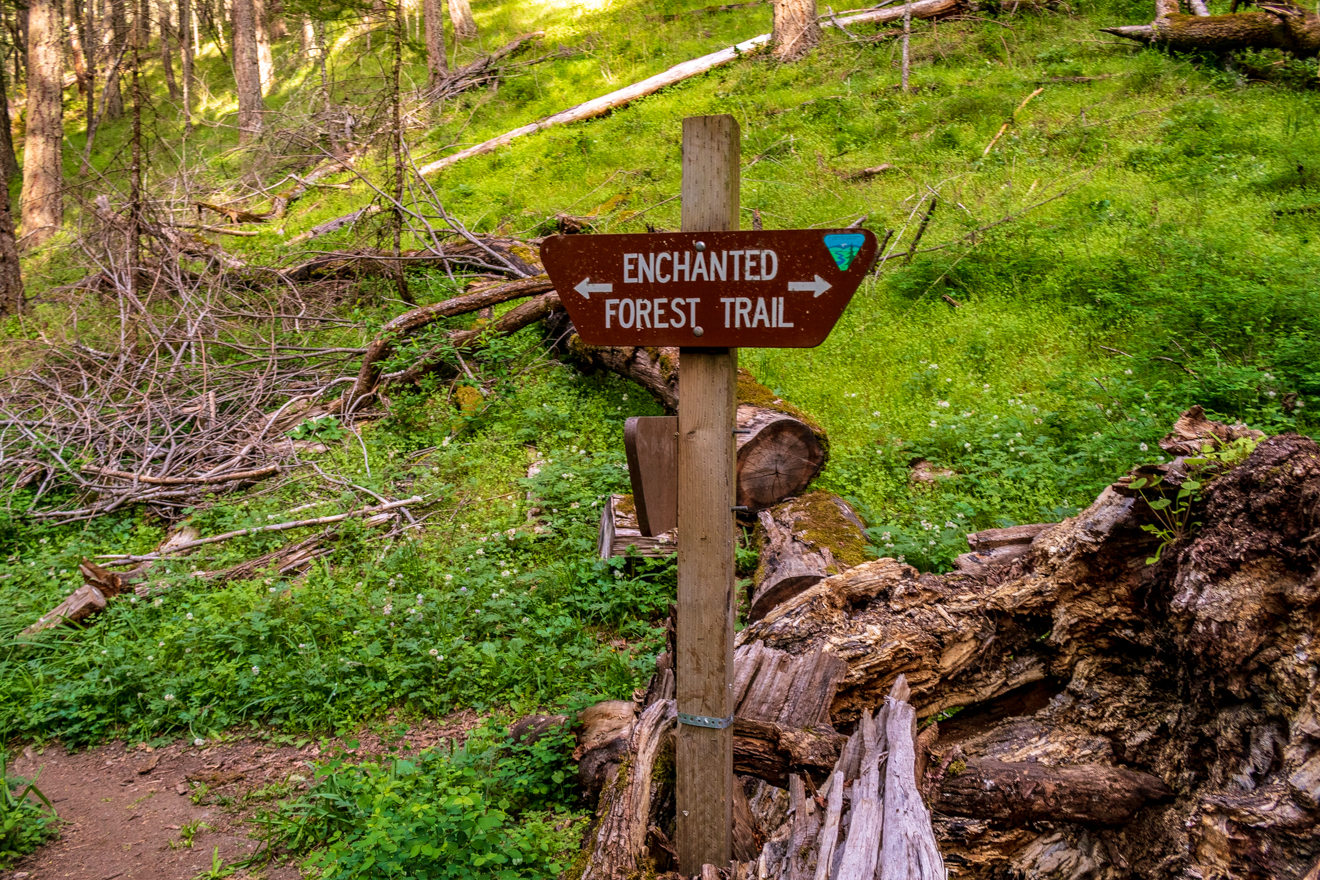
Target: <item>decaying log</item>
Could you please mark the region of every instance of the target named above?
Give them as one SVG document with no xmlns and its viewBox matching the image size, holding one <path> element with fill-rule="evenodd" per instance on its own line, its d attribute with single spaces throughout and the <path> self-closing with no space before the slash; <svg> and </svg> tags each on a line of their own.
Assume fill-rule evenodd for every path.
<svg viewBox="0 0 1320 880">
<path fill-rule="evenodd" d="M 811 651 L 795 656 L 754 643 L 739 647 L 735 653 L 732 698 L 735 715 L 742 718 L 768 721 L 792 728 L 803 728 L 829 724 L 831 705 L 838 686 L 846 671 L 846 665 L 837 656 L 821 651 Z"/>
<path fill-rule="evenodd" d="M 1151 24 L 1105 28 L 1104 32 L 1129 39 L 1160 44 L 1176 51 L 1220 53 L 1245 49 L 1280 49 L 1301 57 L 1311 57 L 1320 53 L 1320 17 L 1313 11 L 1282 0 L 1260 4 L 1257 10 L 1225 15 L 1198 16 L 1174 13 L 1157 17 Z"/>
<path fill-rule="evenodd" d="M 954 563 L 956 570 L 977 575 L 985 574 L 990 566 L 1002 566 L 1024 557 L 1027 553 L 1033 540 L 1043 531 L 1050 528 L 1051 524 L 1034 524 L 985 531 L 969 534 L 967 539 L 971 552 L 958 556 Z"/>
<path fill-rule="evenodd" d="M 1036 821 L 1060 821 L 1119 825 L 1127 822 L 1145 805 L 1171 800 L 1174 794 L 1158 777 L 1122 768 L 1093 764 L 1055 766 L 1039 763 L 1013 763 L 972 757 L 957 774 L 946 778 L 940 786 L 936 808 L 946 814 L 996 820 L 1018 825 Z"/>
<path fill-rule="evenodd" d="M 887 700 L 887 738 L 889 754 L 886 770 L 883 829 L 883 850 L 879 874 L 880 880 L 908 880 L 912 878 L 941 878 L 945 877 L 944 866 L 931 825 L 931 816 L 920 795 L 916 773 L 916 718 L 914 709 L 906 700 L 907 685 L 901 675 Z"/>
<path fill-rule="evenodd" d="M 54 609 L 41 617 L 38 621 L 25 629 L 22 634 L 31 635 L 61 625 L 76 625 L 88 618 L 104 611 L 107 606 L 107 598 L 97 587 L 90 584 L 84 584 L 72 593 Z"/>
<path fill-rule="evenodd" d="M 628 756 L 618 770 L 619 778 L 605 786 L 597 812 L 597 824 L 591 836 L 589 856 L 581 875 L 582 880 L 613 880 L 638 874 L 645 868 L 648 855 L 647 837 L 651 827 L 661 824 L 655 820 L 664 797 L 656 797 L 656 787 L 664 781 L 657 778 L 657 764 L 664 753 L 668 752 L 672 764 L 673 736 L 677 720 L 675 704 L 669 700 L 654 704 L 642 713 L 634 725 L 629 739 Z"/>
<path fill-rule="evenodd" d="M 1159 441 L 1159 446 L 1173 456 L 1200 456 L 1207 445 L 1213 452 L 1240 440 L 1260 441 L 1265 438 L 1264 432 L 1252 429 L 1241 423 L 1227 425 L 1207 419 L 1202 406 L 1196 405 L 1184 412 L 1176 421 L 1170 433 Z"/>
<path fill-rule="evenodd" d="M 818 781 L 822 780 L 837 760 L 847 738 L 825 725 L 818 725 L 806 728 L 795 728 L 771 722 L 734 716 L 734 771 L 739 774 L 753 776 L 779 786 L 784 786 L 792 775 L 808 776 Z"/>
<path fill-rule="evenodd" d="M 751 621 L 763 617 L 768 610 L 827 577 L 852 567 L 866 560 L 866 540 L 863 523 L 849 504 L 837 496 L 823 492 L 813 492 L 759 512 L 756 536 L 760 547 L 760 564 L 753 579 L 753 593 L 748 617 Z"/>
<path fill-rule="evenodd" d="M 875 707 L 897 675 L 907 674 L 918 715 L 962 708 L 947 724 L 935 775 L 941 812 L 977 813 L 972 818 L 945 816 L 936 822 L 944 855 L 967 876 L 1109 876 L 1302 877 L 1320 858 L 1320 813 L 1313 788 L 1320 759 L 1320 691 L 1315 674 L 1314 634 L 1320 627 L 1320 446 L 1295 434 L 1263 439 L 1242 465 L 1225 472 L 1177 461 L 1155 469 L 1171 483 L 1194 471 L 1202 483 L 1189 519 L 1202 524 L 1148 565 L 1159 538 L 1142 528 L 1156 521 L 1141 492 L 1111 486 L 1082 514 L 1039 532 L 1018 561 L 983 573 L 921 574 L 890 559 L 871 562 L 823 580 L 743 629 L 738 641 L 796 653 L 821 649 L 849 665 L 831 711 L 836 723 L 846 723 Z M 1056 873 L 1069 864 L 1081 873 Z"/>
<path fill-rule="evenodd" d="M 663 557 L 677 552 L 677 531 L 672 530 L 653 537 L 644 536 L 637 521 L 635 504 L 631 495 L 613 494 L 604 506 L 598 536 L 598 555 L 603 559 L 625 556 L 631 551 L 640 556 Z"/>
</svg>

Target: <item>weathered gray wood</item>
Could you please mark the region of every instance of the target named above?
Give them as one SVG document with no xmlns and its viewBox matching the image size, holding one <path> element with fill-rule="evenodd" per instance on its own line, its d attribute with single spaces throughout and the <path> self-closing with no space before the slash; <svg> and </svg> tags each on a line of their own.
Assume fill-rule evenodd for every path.
<svg viewBox="0 0 1320 880">
<path fill-rule="evenodd" d="M 739 647 L 735 655 L 733 687 L 731 691 L 735 714 L 743 718 L 771 721 L 791 728 L 808 728 L 829 723 L 829 708 L 839 685 L 847 671 L 846 665 L 835 655 L 822 651 L 812 651 L 798 657 L 755 643 Z"/>
<path fill-rule="evenodd" d="M 872 880 L 876 873 L 876 866 L 880 851 L 884 819 L 883 810 L 884 787 L 887 781 L 882 773 L 887 743 L 885 717 L 891 707 L 883 707 L 878 717 L 873 717 L 869 711 L 864 712 L 858 727 L 863 746 L 861 774 L 851 791 L 851 804 L 852 816 L 846 840 L 843 844 L 837 873 L 833 874 L 832 880 Z"/>
<path fill-rule="evenodd" d="M 942 857 L 934 838 L 930 815 L 921 798 L 915 776 L 916 713 L 906 700 L 910 694 L 905 678 L 900 675 L 886 703 L 887 720 L 886 725 L 889 757 L 885 775 L 883 835 L 883 848 L 878 875 L 879 880 L 944 880 L 947 876 Z"/>
<path fill-rule="evenodd" d="M 969 534 L 966 539 L 971 550 L 983 552 L 1014 545 L 1029 545 L 1042 532 L 1052 527 L 1053 524 L 1031 524 L 998 529 L 991 529 Z"/>
<path fill-rule="evenodd" d="M 814 844 L 819 835 L 822 817 L 814 799 L 806 796 L 805 784 L 801 777 L 794 775 L 789 780 L 790 801 L 793 819 L 786 856 L 786 862 L 780 875 L 786 880 L 806 880 L 815 876 L 816 852 Z"/>
<path fill-rule="evenodd" d="M 678 421 L 676 417 L 661 416 L 657 417 L 633 417 L 626 420 L 624 431 L 625 449 L 639 529 L 644 536 L 653 537 L 670 531 L 677 526 L 677 483 Z"/>
<path fill-rule="evenodd" d="M 679 383 L 678 528 L 684 538 L 679 548 L 676 678 L 679 713 L 721 718 L 732 716 L 730 696 L 733 659 L 735 595 L 734 574 L 734 415 L 736 404 L 736 350 L 684 349 Z M 681 873 L 695 875 L 703 864 L 727 864 L 732 850 L 733 731 L 682 724 L 678 732 L 676 756 L 677 791 L 676 841 Z M 684 231 L 718 231 L 738 228 L 740 131 L 734 116 L 687 117 L 683 124 L 682 225 Z"/>
<path fill-rule="evenodd" d="M 845 571 L 866 560 L 867 541 L 863 523 L 847 502 L 837 496 L 823 492 L 813 492 L 759 512 L 756 535 L 761 547 L 761 560 L 753 580 L 753 596 L 748 616 L 750 620 L 758 620 L 774 607 L 800 593 L 826 577 Z"/>
<path fill-rule="evenodd" d="M 637 521 L 636 509 L 631 495 L 617 495 L 612 495 L 603 509 L 598 535 L 598 555 L 603 559 L 625 556 L 631 551 L 641 556 L 660 557 L 672 555 L 677 552 L 677 531 L 673 530 L 653 537 L 643 535 Z"/>
</svg>

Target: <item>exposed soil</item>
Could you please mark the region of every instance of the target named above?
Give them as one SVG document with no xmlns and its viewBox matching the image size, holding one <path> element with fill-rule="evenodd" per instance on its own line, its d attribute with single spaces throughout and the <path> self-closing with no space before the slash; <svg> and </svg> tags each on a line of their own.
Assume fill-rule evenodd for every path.
<svg viewBox="0 0 1320 880">
<path fill-rule="evenodd" d="M 374 731 L 291 746 L 250 738 L 199 745 L 183 741 L 158 748 L 117 742 L 74 754 L 55 744 L 39 750 L 29 745 L 13 763 L 12 772 L 32 780 L 50 798 L 64 824 L 59 838 L 23 860 L 3 876 L 17 880 L 188 880 L 211 868 L 214 854 L 226 864 L 242 860 L 259 849 L 251 819 L 257 811 L 307 786 L 313 775 L 313 763 L 343 753 L 363 759 L 388 754 L 406 754 L 448 740 L 461 740 L 482 719 L 470 709 L 438 720 L 410 724 L 401 736 Z M 297 880 L 297 860 L 276 860 L 250 873 L 270 880 Z M 189 847 L 186 842 L 190 828 L 197 828 Z M 243 880 L 244 872 L 231 875 Z"/>
</svg>

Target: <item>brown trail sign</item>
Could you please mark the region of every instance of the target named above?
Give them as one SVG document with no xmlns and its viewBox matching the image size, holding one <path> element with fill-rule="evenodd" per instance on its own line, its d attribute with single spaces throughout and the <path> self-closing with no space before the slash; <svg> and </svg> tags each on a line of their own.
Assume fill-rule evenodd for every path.
<svg viewBox="0 0 1320 880">
<path fill-rule="evenodd" d="M 878 245 L 873 232 L 851 229 L 695 232 L 615 235 L 554 235 L 543 242 L 540 256 L 583 341 L 594 346 L 815 347 L 825 339 L 877 258 Z"/>
<path fill-rule="evenodd" d="M 676 843 L 680 871 L 689 877 L 703 872 L 703 865 L 725 865 L 731 858 L 734 792 L 732 675 L 734 630 L 734 492 L 737 347 L 815 347 L 825 339 L 875 261 L 878 249 L 874 234 L 858 229 L 738 232 L 740 131 L 736 119 L 728 115 L 686 118 L 683 125 L 682 233 L 552 236 L 541 244 L 541 259 L 582 340 L 590 346 L 680 346 L 682 363 L 677 422 L 666 421 L 651 442 L 668 446 L 673 431 L 678 436 L 672 469 L 679 545 L 675 657 L 678 730 L 675 746 Z"/>
</svg>

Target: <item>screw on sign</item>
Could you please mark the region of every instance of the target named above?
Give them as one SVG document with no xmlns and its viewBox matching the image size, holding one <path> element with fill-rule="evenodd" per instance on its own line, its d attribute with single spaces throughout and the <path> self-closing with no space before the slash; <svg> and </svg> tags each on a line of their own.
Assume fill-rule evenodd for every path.
<svg viewBox="0 0 1320 880">
<path fill-rule="evenodd" d="M 813 347 L 824 341 L 876 259 L 878 247 L 874 234 L 864 229 L 807 230 L 552 236 L 541 244 L 541 258 L 583 341 L 592 345 L 696 346 L 707 347 Z"/>
</svg>

